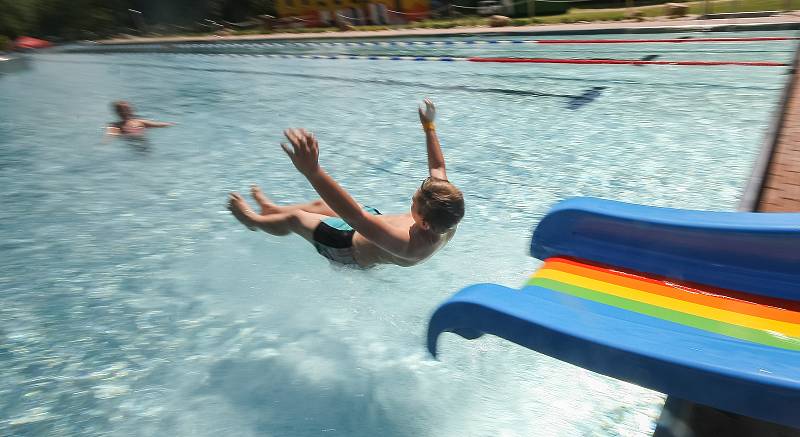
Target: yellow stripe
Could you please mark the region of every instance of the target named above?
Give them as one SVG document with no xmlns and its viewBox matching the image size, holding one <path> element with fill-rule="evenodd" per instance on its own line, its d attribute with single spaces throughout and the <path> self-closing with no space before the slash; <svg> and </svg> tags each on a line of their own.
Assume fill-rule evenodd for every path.
<svg viewBox="0 0 800 437">
<path fill-rule="evenodd" d="M 800 337 L 800 325 L 786 322 L 778 321 L 711 307 L 642 291 L 606 282 L 555 270 L 545 268 L 537 272 L 533 277 L 549 279 L 613 295 L 694 315 L 701 317 L 760 330 L 775 331 L 791 337 Z"/>
</svg>

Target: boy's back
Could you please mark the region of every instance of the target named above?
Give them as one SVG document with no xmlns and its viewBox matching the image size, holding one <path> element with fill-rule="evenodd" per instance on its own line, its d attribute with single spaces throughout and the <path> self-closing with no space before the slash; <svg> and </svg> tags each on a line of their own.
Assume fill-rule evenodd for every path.
<svg viewBox="0 0 800 437">
<path fill-rule="evenodd" d="M 450 241 L 455 234 L 456 228 L 453 228 L 436 238 L 414 232 L 413 226 L 415 222 L 411 214 L 405 214 L 391 215 L 376 217 L 394 227 L 409 230 L 411 251 L 414 256 L 410 258 L 401 258 L 381 248 L 356 231 L 353 240 L 353 246 L 355 250 L 355 258 L 361 266 L 368 266 L 376 264 L 394 264 L 405 267 L 414 265 L 426 260 Z"/>
</svg>

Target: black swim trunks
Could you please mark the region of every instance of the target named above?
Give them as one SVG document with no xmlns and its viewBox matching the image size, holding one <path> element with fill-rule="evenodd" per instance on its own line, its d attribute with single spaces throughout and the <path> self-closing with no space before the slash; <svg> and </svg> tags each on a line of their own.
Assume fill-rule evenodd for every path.
<svg viewBox="0 0 800 437">
<path fill-rule="evenodd" d="M 355 231 L 352 227 L 339 217 L 330 217 L 322 220 L 313 232 L 314 246 L 321 255 L 336 263 L 347 265 L 357 265 L 354 255 L 354 250 L 352 246 L 352 242 Z M 363 209 L 374 215 L 382 215 L 376 208 L 364 206 Z"/>
</svg>

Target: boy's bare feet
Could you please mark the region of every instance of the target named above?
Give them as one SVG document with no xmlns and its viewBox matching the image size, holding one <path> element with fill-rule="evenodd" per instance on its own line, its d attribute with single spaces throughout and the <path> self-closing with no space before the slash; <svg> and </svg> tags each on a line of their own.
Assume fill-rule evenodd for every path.
<svg viewBox="0 0 800 437">
<path fill-rule="evenodd" d="M 280 208 L 269 200 L 264 194 L 258 185 L 251 185 L 251 193 L 253 197 L 260 206 L 261 208 L 261 215 L 265 215 L 274 214 L 282 212 Z"/>
<path fill-rule="evenodd" d="M 228 208 L 231 211 L 235 218 L 252 231 L 256 231 L 257 229 L 252 218 L 255 214 L 241 195 L 237 193 L 230 193 Z"/>
</svg>

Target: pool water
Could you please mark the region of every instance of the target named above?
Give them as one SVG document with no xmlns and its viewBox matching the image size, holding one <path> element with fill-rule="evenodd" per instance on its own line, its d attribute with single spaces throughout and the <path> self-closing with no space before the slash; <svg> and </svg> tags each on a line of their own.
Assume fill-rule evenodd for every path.
<svg viewBox="0 0 800 437">
<path fill-rule="evenodd" d="M 664 395 L 592 373 L 489 336 L 470 342 L 450 334 L 441 338 L 441 361 L 432 360 L 423 346 L 427 320 L 438 303 L 464 286 L 483 281 L 518 287 L 539 263 L 527 255 L 531 229 L 555 201 L 580 194 L 653 205 L 718 210 L 734 209 L 787 76 L 783 67 L 733 67 L 520 65 L 352 60 L 275 59 L 253 56 L 139 53 L 34 55 L 29 70 L 0 77 L 0 231 L 0 435 L 212 435 L 481 436 L 650 435 Z M 468 212 L 453 241 L 426 264 L 411 268 L 387 266 L 363 271 L 332 266 L 298 236 L 280 238 L 245 230 L 225 209 L 226 194 L 258 182 L 273 200 L 283 203 L 306 201 L 316 194 L 279 148 L 282 128 L 303 126 L 318 134 L 322 165 L 360 201 L 386 212 L 404 212 L 426 171 L 425 146 L 415 107 L 424 96 L 437 102 L 437 123 L 451 180 L 465 191 Z M 794 42 L 770 43 L 547 47 L 544 57 L 617 58 L 658 54 L 664 59 L 790 60 Z M 102 126 L 113 119 L 108 102 L 129 99 L 144 117 L 179 123 L 173 128 L 149 131 L 147 141 L 102 140 Z M 524 54 L 516 46 L 423 50 L 454 55 Z M 276 52 L 329 51 L 333 48 L 280 48 Z M 354 53 L 388 52 L 374 48 L 336 48 Z M 600 90 L 588 99 L 577 98 L 594 89 Z"/>
</svg>

